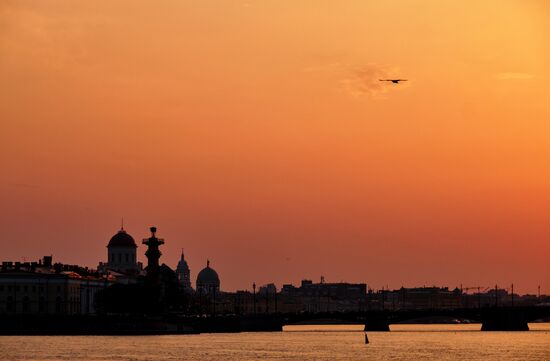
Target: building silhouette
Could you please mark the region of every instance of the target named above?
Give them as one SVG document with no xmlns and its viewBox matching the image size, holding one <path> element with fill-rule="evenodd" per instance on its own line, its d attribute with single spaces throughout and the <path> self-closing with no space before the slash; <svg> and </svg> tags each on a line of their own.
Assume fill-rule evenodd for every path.
<svg viewBox="0 0 550 361">
<path fill-rule="evenodd" d="M 176 268 L 176 272 L 180 286 L 187 293 L 193 292 L 190 276 L 190 270 L 188 264 L 185 259 L 183 250 L 182 249 L 181 257 L 178 263 Z"/>
<path fill-rule="evenodd" d="M 97 272 L 77 265 L 70 265 L 52 262 L 52 256 L 46 256 L 36 262 L 17 262 L 3 261 L 0 270 L 0 314 L 59 315 L 91 315 L 97 312 L 96 298 L 98 293 L 114 284 L 113 278 L 101 275 Z"/>
<path fill-rule="evenodd" d="M 107 263 L 99 263 L 98 270 L 104 273 L 112 271 L 126 275 L 136 275 L 141 271 L 142 265 L 137 260 L 136 254 L 137 246 L 132 236 L 125 231 L 123 227 L 110 239 L 110 240 L 107 246 Z"/>
<path fill-rule="evenodd" d="M 176 272 L 165 264 L 160 264 L 160 258 L 162 254 L 159 248 L 165 243 L 163 239 L 156 237 L 157 227 L 150 227 L 151 234 L 149 238 L 145 238 L 142 243 L 147 246 L 145 254 L 148 260 L 147 267 L 133 278 L 132 282 L 126 282 L 117 274 L 108 274 L 117 280 L 115 284 L 100 293 L 99 302 L 101 313 L 108 314 L 159 314 L 167 312 L 182 311 L 186 304 L 183 290 L 180 286 Z"/>
<path fill-rule="evenodd" d="M 204 294 L 208 295 L 220 293 L 220 280 L 218 274 L 214 269 L 210 267 L 210 262 L 211 261 L 207 260 L 207 264 L 205 268 L 200 271 L 197 277 L 196 286 L 196 291 L 200 294 Z"/>
</svg>

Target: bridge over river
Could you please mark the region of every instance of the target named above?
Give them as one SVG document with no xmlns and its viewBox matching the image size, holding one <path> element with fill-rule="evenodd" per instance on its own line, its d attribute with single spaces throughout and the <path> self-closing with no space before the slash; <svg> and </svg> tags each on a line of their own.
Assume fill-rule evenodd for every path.
<svg viewBox="0 0 550 361">
<path fill-rule="evenodd" d="M 529 331 L 528 323 L 536 320 L 550 317 L 550 306 L 532 306 L 528 307 L 475 308 L 416 310 L 374 310 L 362 312 L 287 313 L 252 314 L 244 315 L 188 315 L 176 314 L 154 315 L 71 315 L 0 315 L 0 334 L 9 335 L 92 335 L 184 334 L 193 333 L 282 331 L 285 325 L 304 324 L 325 324 L 329 323 L 362 324 L 366 331 L 390 331 L 390 324 L 406 323 L 414 320 L 436 318 L 455 319 L 473 323 L 482 323 L 481 331 Z"/>
<path fill-rule="evenodd" d="M 455 319 L 460 322 L 481 323 L 481 331 L 529 331 L 528 323 L 545 318 L 550 317 L 550 306 L 531 306 L 533 307 L 471 308 L 428 310 L 377 310 L 361 312 L 334 312 L 310 313 L 272 314 L 215 316 L 187 319 L 199 332 L 255 331 L 282 331 L 283 326 L 297 324 L 323 324 L 330 323 L 363 324 L 365 331 L 389 331 L 391 324 L 403 323 L 433 318 Z"/>
</svg>

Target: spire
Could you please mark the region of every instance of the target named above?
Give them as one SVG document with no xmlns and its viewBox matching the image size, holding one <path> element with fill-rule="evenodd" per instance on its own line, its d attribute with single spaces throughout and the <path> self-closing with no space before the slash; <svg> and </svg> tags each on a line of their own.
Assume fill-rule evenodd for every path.
<svg viewBox="0 0 550 361">
<path fill-rule="evenodd" d="M 207 259 L 207 269 L 209 267 L 210 263 L 209 259 Z"/>
<path fill-rule="evenodd" d="M 181 254 L 181 260 L 184 260 L 184 250 L 182 247 Z"/>
<path fill-rule="evenodd" d="M 121 227 L 120 231 L 124 231 L 124 219 L 125 218 L 121 217 Z"/>
</svg>

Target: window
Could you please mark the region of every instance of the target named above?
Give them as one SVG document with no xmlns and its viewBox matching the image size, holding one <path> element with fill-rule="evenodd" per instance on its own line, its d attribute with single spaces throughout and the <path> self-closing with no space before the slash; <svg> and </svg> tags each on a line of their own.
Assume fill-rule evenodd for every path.
<svg viewBox="0 0 550 361">
<path fill-rule="evenodd" d="M 125 260 L 127 264 L 129 261 L 129 256 L 126 252 L 125 256 Z"/>
</svg>

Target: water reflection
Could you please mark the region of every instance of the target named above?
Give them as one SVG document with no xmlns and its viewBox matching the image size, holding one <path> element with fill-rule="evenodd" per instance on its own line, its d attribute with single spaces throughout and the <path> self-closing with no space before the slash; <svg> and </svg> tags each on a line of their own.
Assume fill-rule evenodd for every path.
<svg viewBox="0 0 550 361">
<path fill-rule="evenodd" d="M 185 335 L 169 336 L 74 336 L 28 337 L 0 336 L 0 359 L 13 361 L 72 360 L 104 361 L 109 360 L 137 361 L 178 360 L 233 360 L 237 361 L 258 360 L 403 360 L 419 359 L 432 360 L 550 360 L 550 324 L 530 324 L 531 332 L 479 332 L 480 324 L 462 325 L 393 325 L 390 332 L 368 332 L 370 344 L 366 345 L 362 325 L 295 325 L 285 327 L 284 332 Z"/>
</svg>

